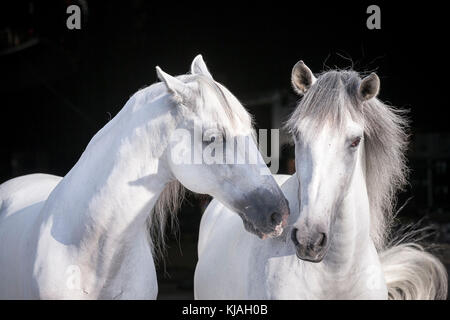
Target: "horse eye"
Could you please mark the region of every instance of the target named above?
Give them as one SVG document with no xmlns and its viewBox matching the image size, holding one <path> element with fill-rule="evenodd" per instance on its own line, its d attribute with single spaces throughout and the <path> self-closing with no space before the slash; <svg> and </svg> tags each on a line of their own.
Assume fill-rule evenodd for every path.
<svg viewBox="0 0 450 320">
<path fill-rule="evenodd" d="M 361 140 L 361 137 L 356 137 L 358 138 L 354 139 L 350 146 L 350 147 L 355 148 L 358 146 Z"/>
</svg>

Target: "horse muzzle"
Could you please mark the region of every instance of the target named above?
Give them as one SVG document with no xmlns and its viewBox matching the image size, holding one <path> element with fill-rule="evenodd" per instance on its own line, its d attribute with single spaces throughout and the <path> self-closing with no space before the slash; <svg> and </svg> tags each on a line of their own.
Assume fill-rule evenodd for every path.
<svg viewBox="0 0 450 320">
<path fill-rule="evenodd" d="M 280 236 L 286 226 L 289 215 L 289 211 L 288 208 L 286 212 L 281 213 L 277 211 L 270 212 L 268 219 L 262 225 L 261 223 L 255 224 L 244 215 L 241 215 L 244 225 L 245 229 L 249 232 L 257 235 L 260 239 L 273 238 Z"/>
<path fill-rule="evenodd" d="M 322 261 L 325 256 L 327 252 L 329 247 L 328 234 L 325 232 L 318 231 L 311 234 L 307 235 L 300 234 L 300 231 L 296 228 L 294 228 L 291 233 L 291 239 L 295 246 L 296 250 L 296 254 L 298 258 L 305 261 L 317 263 Z"/>
<path fill-rule="evenodd" d="M 272 190 L 264 188 L 258 188 L 244 197 L 241 201 L 235 202 L 234 206 L 237 212 L 243 220 L 244 226 L 247 231 L 256 235 L 261 239 L 279 237 L 287 224 L 290 212 L 289 207 L 289 203 L 280 190 Z"/>
</svg>

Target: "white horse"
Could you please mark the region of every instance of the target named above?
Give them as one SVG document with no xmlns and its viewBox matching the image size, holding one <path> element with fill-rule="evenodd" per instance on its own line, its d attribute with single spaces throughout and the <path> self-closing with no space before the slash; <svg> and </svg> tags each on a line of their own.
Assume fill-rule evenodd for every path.
<svg viewBox="0 0 450 320">
<path fill-rule="evenodd" d="M 301 60 L 293 67 L 292 78 L 293 87 L 303 98 L 287 124 L 295 140 L 297 173 L 292 176 L 277 176 L 290 205 L 291 215 L 285 232 L 278 238 L 261 241 L 244 230 L 235 214 L 214 199 L 202 217 L 198 248 L 199 259 L 195 273 L 195 298 L 200 299 L 445 299 L 447 292 L 447 273 L 441 262 L 416 243 L 388 244 L 387 238 L 393 217 L 392 210 L 396 191 L 406 182 L 404 152 L 407 144 L 406 121 L 402 112 L 385 105 L 376 98 L 379 88 L 379 79 L 374 73 L 363 79 L 354 71 L 329 71 L 317 78 Z"/>
<path fill-rule="evenodd" d="M 226 143 L 234 143 L 233 138 L 239 136 L 247 138 L 247 149 L 242 144 L 234 149 L 236 154 L 246 154 L 257 149 L 253 139 L 253 130 L 250 116 L 234 96 L 222 85 L 214 81 L 200 55 L 192 63 L 190 75 L 173 77 L 156 68 L 161 81 L 137 92 L 132 96 L 118 115 L 95 135 L 77 163 L 64 178 L 41 174 L 27 175 L 10 180 L 0 185 L 0 298 L 87 299 L 104 299 L 157 298 L 157 282 L 152 252 L 159 239 L 149 239 L 147 224 L 160 226 L 163 232 L 166 208 L 175 206 L 180 195 L 180 183 L 194 192 L 211 194 L 238 213 L 248 229 L 262 238 L 279 235 L 289 213 L 288 205 L 278 185 L 271 175 L 261 174 L 268 170 L 260 154 L 256 164 L 243 164 L 191 162 L 191 152 L 201 160 L 205 142 L 215 137 L 206 137 L 199 145 L 179 132 L 222 135 Z M 177 154 L 190 158 L 185 161 L 175 161 Z"/>
</svg>

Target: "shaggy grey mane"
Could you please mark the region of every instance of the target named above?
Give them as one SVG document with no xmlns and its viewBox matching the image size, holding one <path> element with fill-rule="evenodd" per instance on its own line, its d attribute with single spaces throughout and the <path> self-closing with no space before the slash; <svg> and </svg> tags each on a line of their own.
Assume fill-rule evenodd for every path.
<svg viewBox="0 0 450 320">
<path fill-rule="evenodd" d="M 326 121 L 330 121 L 339 128 L 347 110 L 353 119 L 364 127 L 364 149 L 365 175 L 370 206 L 371 224 L 371 236 L 377 249 L 381 250 L 385 247 L 394 218 L 394 211 L 397 192 L 403 188 L 407 181 L 407 175 L 408 171 L 405 160 L 405 153 L 408 142 L 408 121 L 405 116 L 406 111 L 386 105 L 376 98 L 361 102 L 357 94 L 361 79 L 360 75 L 356 72 L 351 70 L 347 71 L 332 70 L 321 74 L 314 85 L 308 90 L 287 123 L 287 128 L 294 134 L 299 134 L 299 122 L 307 117 L 315 122 L 317 130 Z"/>
</svg>

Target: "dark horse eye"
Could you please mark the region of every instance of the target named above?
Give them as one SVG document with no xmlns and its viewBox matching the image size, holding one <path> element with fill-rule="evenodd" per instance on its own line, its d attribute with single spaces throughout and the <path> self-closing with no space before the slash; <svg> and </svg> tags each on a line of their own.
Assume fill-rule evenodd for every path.
<svg viewBox="0 0 450 320">
<path fill-rule="evenodd" d="M 356 137 L 358 138 L 354 139 L 350 146 L 350 147 L 354 148 L 358 146 L 361 140 L 361 139 L 360 137 Z"/>
</svg>

